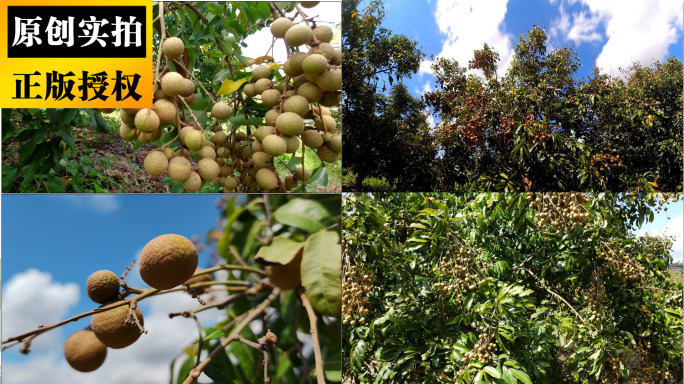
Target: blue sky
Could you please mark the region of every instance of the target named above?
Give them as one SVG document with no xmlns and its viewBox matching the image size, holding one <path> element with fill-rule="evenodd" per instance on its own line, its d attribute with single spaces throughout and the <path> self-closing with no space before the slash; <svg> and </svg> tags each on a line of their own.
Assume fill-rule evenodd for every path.
<svg viewBox="0 0 684 384">
<path fill-rule="evenodd" d="M 48 325 L 97 307 L 86 294 L 85 281 L 93 271 L 109 268 L 119 276 L 152 238 L 163 234 L 174 233 L 189 237 L 197 234 L 202 238 L 214 227 L 220 214 L 214 203 L 222 196 L 210 195 L 2 195 L 2 339 L 35 329 L 40 324 Z M 56 377 L 54 383 L 131 382 L 132 376 L 141 383 L 168 382 L 168 369 L 171 359 L 188 343 L 197 338 L 194 323 L 179 319 L 168 319 L 169 312 L 195 307 L 199 304 L 187 296 L 170 294 L 140 303 L 149 334 L 141 336 L 141 340 L 125 350 L 109 350 L 105 364 L 98 371 L 88 374 L 79 373 L 67 366 L 62 356 L 63 342 L 70 334 L 87 326 L 90 318 L 82 319 L 36 338 L 30 356 L 19 355 L 18 347 L 2 352 L 2 378 L 17 383 L 43 382 L 45 377 Z M 127 278 L 132 286 L 146 288 L 135 269 Z M 200 251 L 199 267 L 208 266 L 209 253 Z M 121 365 L 144 373 L 140 376 L 122 372 Z M 206 317 L 208 323 L 219 318 L 216 311 Z"/>
<path fill-rule="evenodd" d="M 574 46 L 582 65 L 577 73 L 578 77 L 590 76 L 594 61 L 603 72 L 618 75 L 618 67 L 627 67 L 635 59 L 643 65 L 650 65 L 655 60 L 663 60 L 670 56 L 682 59 L 682 4 L 680 0 L 635 0 L 627 2 L 596 0 L 491 0 L 487 1 L 465 0 L 385 0 L 386 18 L 383 25 L 397 34 L 403 34 L 416 41 L 429 56 L 456 58 L 463 67 L 470 60 L 474 49 L 481 49 L 485 42 L 500 54 L 499 74 L 503 74 L 511 59 L 518 36 L 527 32 L 535 25 L 544 27 L 549 37 L 548 46 L 553 49 Z M 414 96 L 419 96 L 427 89 L 432 89 L 435 79 L 431 74 L 429 57 L 421 66 L 420 72 L 405 82 Z"/>
</svg>

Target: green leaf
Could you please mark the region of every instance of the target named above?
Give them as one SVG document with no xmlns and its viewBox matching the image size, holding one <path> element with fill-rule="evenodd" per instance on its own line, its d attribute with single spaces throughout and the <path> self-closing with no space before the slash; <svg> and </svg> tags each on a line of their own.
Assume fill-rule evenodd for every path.
<svg viewBox="0 0 684 384">
<path fill-rule="evenodd" d="M 486 366 L 483 370 L 485 372 L 489 375 L 497 379 L 499 379 L 501 376 L 501 372 L 499 371 L 495 368 L 490 366 Z"/>
<path fill-rule="evenodd" d="M 204 339 L 207 340 L 215 340 L 220 338 L 223 336 L 223 332 L 220 330 L 214 330 L 214 331 L 207 335 Z"/>
<path fill-rule="evenodd" d="M 304 230 L 311 233 L 324 229 L 331 223 L 330 215 L 320 203 L 312 200 L 298 198 L 290 201 L 276 210 L 273 215 L 275 220 L 280 223 Z"/>
<path fill-rule="evenodd" d="M 363 363 L 365 358 L 366 348 L 366 344 L 364 340 L 360 340 L 353 349 L 351 359 L 352 367 L 358 370 L 362 370 L 364 367 Z"/>
<path fill-rule="evenodd" d="M 336 232 L 328 231 L 322 231 L 312 235 L 307 239 L 302 256 L 301 275 L 302 284 L 306 289 L 306 293 L 313 307 L 322 314 L 328 316 L 335 316 L 340 313 L 341 299 L 341 282 L 340 278 L 341 264 L 341 246 L 338 242 L 340 237 Z"/>
<path fill-rule="evenodd" d="M 328 186 L 328 182 L 329 180 L 327 168 L 323 165 L 320 167 L 313 171 L 313 173 L 311 177 L 307 183 L 307 185 L 315 185 Z"/>
<path fill-rule="evenodd" d="M 255 261 L 263 265 L 285 265 L 290 263 L 302 250 L 305 245 L 305 243 L 294 241 L 288 238 L 280 237 L 276 237 L 270 245 L 261 247 L 255 257 Z"/>
<path fill-rule="evenodd" d="M 514 376 L 524 384 L 532 384 L 532 382 L 528 374 L 523 371 L 511 368 L 510 371 Z"/>
</svg>

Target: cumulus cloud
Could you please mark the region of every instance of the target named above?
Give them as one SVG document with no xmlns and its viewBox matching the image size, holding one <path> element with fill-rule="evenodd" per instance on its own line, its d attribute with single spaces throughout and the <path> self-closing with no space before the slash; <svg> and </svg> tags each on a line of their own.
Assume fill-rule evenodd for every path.
<svg viewBox="0 0 684 384">
<path fill-rule="evenodd" d="M 644 231 L 637 233 L 637 237 L 648 236 L 666 236 L 671 237 L 673 241 L 671 253 L 675 261 L 679 261 L 681 262 L 684 255 L 684 215 L 680 215 L 670 220 L 662 229 L 652 229 L 648 231 Z"/>
<path fill-rule="evenodd" d="M 455 59 L 462 66 L 467 66 L 468 61 L 472 59 L 474 50 L 479 49 L 486 43 L 499 53 L 500 57 L 497 70 L 499 74 L 503 74 L 509 65 L 513 55 L 513 49 L 510 34 L 504 33 L 504 20 L 507 10 L 508 0 L 494 0 L 485 2 L 473 0 L 437 0 L 435 14 L 436 23 L 442 33 L 446 35 L 441 52 L 438 56 Z M 424 61 L 420 68 L 420 73 L 431 73 L 429 66 L 429 61 Z"/>
<path fill-rule="evenodd" d="M 341 2 L 322 2 L 314 8 L 304 10 L 307 16 L 315 17 L 316 21 L 321 25 L 327 25 L 335 30 L 341 24 Z M 242 52 L 243 56 L 254 58 L 262 56 L 266 54 L 268 48 L 272 45 L 273 37 L 269 28 L 265 28 L 245 39 L 247 46 L 242 48 Z M 283 63 L 287 58 L 287 54 L 283 42 L 277 42 L 274 47 L 274 52 L 269 52 L 269 55 L 273 56 L 276 62 Z M 291 17 L 295 12 L 291 12 L 286 16 Z"/>
<path fill-rule="evenodd" d="M 61 198 L 66 200 L 75 206 L 92 210 L 97 213 L 104 214 L 111 213 L 119 210 L 121 203 L 116 195 L 100 194 L 96 195 L 62 195 Z"/>
<path fill-rule="evenodd" d="M 680 0 L 651 0 L 633 1 L 627 6 L 620 2 L 609 2 L 601 0 L 569 0 L 565 4 L 579 3 L 580 9 L 565 13 L 564 2 L 560 3 L 561 16 L 557 19 L 552 28 L 553 33 L 577 44 L 601 41 L 605 35 L 606 41 L 596 61 L 596 65 L 604 72 L 615 76 L 620 74 L 618 69 L 629 67 L 635 60 L 644 65 L 650 65 L 656 60 L 662 60 L 668 53 L 668 47 L 680 38 L 682 31 L 682 8 Z"/>
<path fill-rule="evenodd" d="M 5 286 L 2 293 L 2 334 L 14 336 L 33 330 L 40 325 L 49 325 L 63 320 L 69 309 L 79 301 L 79 289 L 76 283 L 68 283 L 64 284 L 52 281 L 52 274 L 30 269 L 24 272 L 12 276 Z M 31 347 L 32 353 L 38 355 L 48 352 L 56 348 L 61 350 L 60 332 L 49 332 L 35 339 Z"/>
<path fill-rule="evenodd" d="M 53 384 L 90 384 L 96 382 L 116 384 L 142 384 L 169 383 L 170 362 L 188 345 L 197 338 L 197 329 L 193 320 L 181 317 L 170 319 L 167 314 L 197 307 L 199 302 L 181 291 L 152 298 L 139 303 L 148 333 L 141 336 L 137 342 L 123 350 L 108 349 L 108 355 L 102 367 L 91 373 L 81 373 L 73 370 L 62 356 L 62 342 L 59 331 L 49 332 L 34 340 L 31 355 L 12 361 L 5 360 L 3 366 L 3 379 L 16 384 L 26 384 L 44 382 L 47 376 Z M 50 275 L 33 269 L 12 278 L 3 291 L 3 333 L 15 335 L 33 329 L 39 324 L 52 324 L 64 319 L 70 306 L 78 302 L 78 289 L 75 283 L 63 285 L 51 281 Z M 204 327 L 211 326 L 220 320 L 223 311 L 209 310 L 197 314 Z M 127 281 L 133 286 L 144 286 L 136 267 L 127 276 Z M 227 278 L 225 273 L 218 278 Z M 218 294 L 219 299 L 226 294 Z"/>
</svg>

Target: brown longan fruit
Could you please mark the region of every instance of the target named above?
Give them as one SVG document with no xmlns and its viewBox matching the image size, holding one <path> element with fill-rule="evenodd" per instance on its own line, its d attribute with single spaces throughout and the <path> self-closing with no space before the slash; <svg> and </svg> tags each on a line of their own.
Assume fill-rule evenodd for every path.
<svg viewBox="0 0 684 384">
<path fill-rule="evenodd" d="M 168 72 L 163 76 L 161 81 L 161 85 L 163 92 L 171 97 L 175 97 L 185 92 L 185 84 L 183 76 L 176 72 Z"/>
<path fill-rule="evenodd" d="M 71 367 L 80 372 L 92 372 L 101 366 L 106 358 L 107 350 L 107 346 L 100 341 L 96 336 L 93 331 L 87 330 L 83 330 L 73 333 L 66 341 L 64 347 L 64 354 L 67 361 Z"/>
<path fill-rule="evenodd" d="M 167 172 L 169 163 L 168 159 L 166 155 L 160 151 L 152 151 L 145 157 L 144 164 L 145 171 L 151 176 L 156 177 L 160 176 L 166 172 Z"/>
<path fill-rule="evenodd" d="M 287 44 L 292 47 L 298 47 L 311 41 L 313 34 L 311 28 L 304 24 L 301 24 L 290 27 L 287 31 L 284 37 Z"/>
<path fill-rule="evenodd" d="M 162 45 L 162 50 L 165 56 L 172 60 L 179 58 L 183 54 L 184 50 L 184 42 L 180 38 L 176 37 L 173 37 L 166 39 Z"/>
<path fill-rule="evenodd" d="M 169 161 L 168 170 L 168 174 L 171 179 L 175 181 L 182 182 L 188 179 L 192 170 L 191 164 L 189 160 L 182 156 L 176 156 Z"/>
<path fill-rule="evenodd" d="M 284 112 L 277 117 L 275 125 L 277 131 L 284 135 L 291 136 L 295 136 L 301 134 L 303 130 L 304 123 L 302 117 L 296 113 L 292 112 Z"/>
<path fill-rule="evenodd" d="M 212 110 L 211 112 L 214 117 L 219 120 L 224 120 L 231 116 L 232 110 L 231 106 L 227 103 L 222 101 L 213 105 Z"/>
<path fill-rule="evenodd" d="M 328 26 L 317 26 L 313 31 L 314 36 L 321 42 L 328 43 L 332 40 L 334 34 L 332 29 Z"/>
<path fill-rule="evenodd" d="M 167 234 L 156 237 L 146 245 L 141 253 L 139 263 L 140 275 L 144 282 L 152 287 L 158 289 L 169 289 L 178 286 L 187 280 L 193 275 L 198 263 L 198 254 L 197 250 L 192 242 L 183 236 L 175 234 Z"/>
<path fill-rule="evenodd" d="M 253 69 L 252 73 L 252 77 L 255 81 L 260 79 L 269 78 L 270 76 L 270 67 L 267 65 L 260 65 Z"/>
<path fill-rule="evenodd" d="M 300 251 L 290 263 L 283 265 L 278 265 L 266 266 L 265 269 L 270 280 L 271 284 L 283 290 L 293 289 L 301 284 L 301 268 L 302 252 Z"/>
<path fill-rule="evenodd" d="M 218 164 L 214 159 L 208 158 L 201 158 L 198 163 L 198 172 L 202 179 L 207 180 L 212 180 L 217 177 L 220 171 L 220 168 Z"/>
<path fill-rule="evenodd" d="M 341 158 L 340 153 L 335 152 L 331 150 L 328 146 L 321 146 L 316 152 L 320 160 L 324 162 L 331 163 L 335 162 Z"/>
<path fill-rule="evenodd" d="M 287 142 L 281 137 L 274 134 L 266 136 L 262 142 L 263 150 L 267 153 L 275 157 L 281 156 L 286 153 L 287 147 Z"/>
<path fill-rule="evenodd" d="M 118 295 L 120 286 L 118 277 L 114 272 L 107 270 L 101 270 L 95 272 L 88 277 L 86 285 L 88 296 L 95 302 L 101 304 L 115 300 Z"/>
<path fill-rule="evenodd" d="M 159 130 L 160 124 L 160 120 L 158 116 L 153 109 L 145 108 L 138 111 L 135 116 L 135 125 L 137 129 L 144 133 L 150 133 Z"/>
<path fill-rule="evenodd" d="M 316 149 L 323 145 L 323 138 L 317 130 L 313 129 L 309 129 L 302 132 L 301 136 L 302 140 L 306 146 Z"/>
<path fill-rule="evenodd" d="M 115 349 L 124 348 L 134 343 L 140 337 L 141 333 L 138 327 L 135 323 L 131 324 L 126 324 L 128 317 L 129 309 L 129 305 L 124 305 L 98 313 L 94 314 L 91 320 L 91 327 L 95 335 L 104 344 L 108 347 Z M 139 308 L 136 308 L 135 313 L 139 322 L 144 325 L 143 317 Z"/>
<path fill-rule="evenodd" d="M 159 99 L 154 103 L 153 110 L 157 115 L 160 122 L 160 126 L 171 123 L 175 120 L 177 112 L 177 108 L 174 103 L 166 99 Z"/>
<path fill-rule="evenodd" d="M 190 176 L 186 180 L 182 182 L 182 184 L 186 192 L 192 193 L 196 192 L 201 188 L 203 184 L 202 179 L 198 173 L 194 171 L 191 171 Z"/>
<path fill-rule="evenodd" d="M 279 38 L 284 38 L 287 31 L 293 26 L 293 21 L 286 17 L 278 17 L 271 25 L 271 32 L 274 37 Z"/>
</svg>

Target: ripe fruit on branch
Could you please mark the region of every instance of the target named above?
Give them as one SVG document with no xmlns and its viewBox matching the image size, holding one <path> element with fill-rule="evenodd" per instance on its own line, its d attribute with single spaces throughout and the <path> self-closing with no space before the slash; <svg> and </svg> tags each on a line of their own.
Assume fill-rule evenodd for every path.
<svg viewBox="0 0 684 384">
<path fill-rule="evenodd" d="M 104 344 L 108 347 L 115 349 L 124 348 L 134 343 L 140 337 L 141 333 L 139 328 L 135 323 L 128 322 L 129 305 L 123 305 L 113 309 L 97 313 L 91 318 L 91 327 L 96 337 Z M 136 307 L 135 315 L 142 326 L 144 323 L 142 313 Z"/>
<path fill-rule="evenodd" d="M 81 372 L 92 372 L 101 366 L 106 358 L 107 348 L 96 336 L 93 331 L 87 330 L 83 330 L 73 333 L 66 341 L 64 347 L 64 354 L 67 361 L 71 367 Z"/>
<path fill-rule="evenodd" d="M 149 242 L 144 248 L 140 256 L 140 275 L 144 282 L 152 287 L 158 289 L 169 289 L 178 286 L 187 280 L 193 275 L 198 263 L 198 253 L 193 243 L 183 236 L 174 234 L 165 234 L 157 237 Z"/>
<path fill-rule="evenodd" d="M 285 17 L 280 17 L 274 21 L 271 25 L 271 32 L 274 37 L 279 38 L 284 38 L 286 33 L 294 24 L 289 18 Z"/>
<path fill-rule="evenodd" d="M 290 27 L 287 31 L 284 37 L 286 43 L 292 47 L 298 47 L 305 44 L 310 43 L 313 33 L 310 27 L 301 24 Z"/>
<path fill-rule="evenodd" d="M 228 118 L 231 114 L 232 112 L 232 108 L 225 102 L 221 101 L 213 105 L 212 110 L 212 114 L 216 119 L 220 120 L 224 120 Z"/>
<path fill-rule="evenodd" d="M 169 166 L 169 162 L 167 156 L 163 153 L 159 151 L 154 151 L 149 153 L 146 157 L 144 161 L 144 167 L 146 172 L 151 176 L 155 177 L 160 176 L 166 172 Z"/>
<path fill-rule="evenodd" d="M 184 42 L 180 38 L 176 37 L 172 37 L 165 40 L 162 46 L 162 50 L 165 56 L 172 60 L 179 58 L 183 54 L 184 48 Z"/>
<path fill-rule="evenodd" d="M 294 289 L 301 284 L 301 268 L 302 252 L 299 252 L 294 258 L 294 259 L 287 264 L 283 265 L 276 265 L 266 266 L 265 269 L 272 284 L 282 290 Z"/>
<path fill-rule="evenodd" d="M 117 276 L 114 272 L 107 270 L 101 270 L 95 272 L 89 276 L 86 283 L 86 287 L 88 295 L 94 302 L 102 304 L 116 299 L 119 291 L 119 280 Z"/>
</svg>

